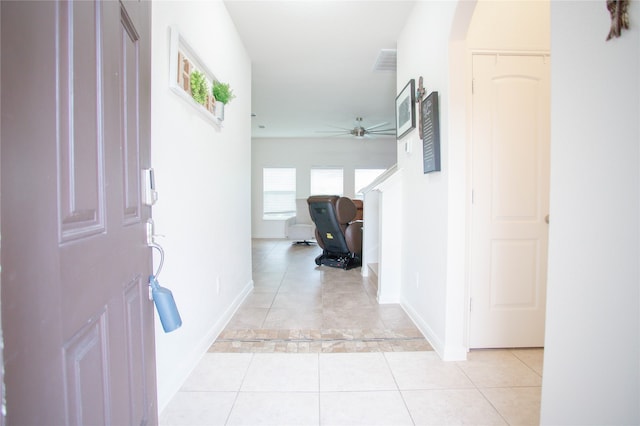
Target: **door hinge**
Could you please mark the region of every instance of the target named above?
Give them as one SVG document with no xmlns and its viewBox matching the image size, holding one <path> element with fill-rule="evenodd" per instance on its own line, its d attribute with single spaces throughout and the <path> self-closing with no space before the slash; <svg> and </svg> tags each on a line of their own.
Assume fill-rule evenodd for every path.
<svg viewBox="0 0 640 426">
<path fill-rule="evenodd" d="M 473 311 L 472 310 L 472 304 L 473 300 L 474 299 L 470 298 L 469 303 L 469 312 Z"/>
<path fill-rule="evenodd" d="M 473 205 L 474 202 L 474 190 L 472 190 L 471 193 L 471 201 Z"/>
<path fill-rule="evenodd" d="M 475 83 L 475 79 L 473 77 L 472 79 L 472 94 L 476 93 L 475 92 L 474 88 L 475 84 L 473 83 Z"/>
</svg>

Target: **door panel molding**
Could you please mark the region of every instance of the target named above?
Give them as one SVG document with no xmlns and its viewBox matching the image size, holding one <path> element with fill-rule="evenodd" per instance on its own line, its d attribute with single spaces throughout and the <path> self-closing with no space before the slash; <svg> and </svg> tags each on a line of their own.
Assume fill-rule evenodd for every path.
<svg viewBox="0 0 640 426">
<path fill-rule="evenodd" d="M 64 376 L 67 424 L 72 425 L 105 424 L 111 424 L 110 414 L 111 410 L 111 402 L 109 384 L 107 380 L 109 362 L 108 347 L 107 313 L 105 309 L 101 314 L 80 330 L 64 345 Z"/>
<path fill-rule="evenodd" d="M 540 163 L 538 140 L 538 129 L 540 125 L 538 116 L 538 106 L 535 101 L 536 95 L 541 89 L 541 79 L 515 74 L 493 78 L 491 88 L 496 104 L 490 107 L 495 121 L 494 129 L 498 131 L 493 137 L 490 143 L 492 167 L 492 215 L 494 221 L 527 221 L 540 219 L 541 196 L 539 187 Z M 496 105 L 511 105 L 510 111 L 504 111 L 496 107 Z M 508 112 L 508 117 L 501 116 L 504 112 Z M 519 179 L 512 179 L 515 175 Z M 534 194 L 535 196 L 522 196 Z"/>
<path fill-rule="evenodd" d="M 58 110 L 57 123 L 58 130 L 57 139 L 59 206 L 59 242 L 62 243 L 105 232 L 104 147 L 102 106 L 103 102 L 102 75 L 101 10 L 99 4 L 92 2 L 57 2 L 56 7 L 57 22 L 56 37 L 57 73 L 56 77 Z"/>
<path fill-rule="evenodd" d="M 538 271 L 539 263 L 539 241 L 535 240 L 494 240 L 491 244 L 491 276 L 489 280 L 491 288 L 490 310 L 504 310 L 537 309 L 539 305 L 540 284 Z M 528 279 L 522 280 L 523 275 Z"/>
<path fill-rule="evenodd" d="M 123 168 L 124 223 L 129 224 L 139 223 L 141 219 L 140 208 L 141 204 L 140 161 L 139 157 L 140 145 L 140 139 L 139 118 L 138 114 L 140 73 L 139 50 L 139 35 L 125 10 L 121 7 L 121 63 L 120 82 L 122 122 L 121 145 Z"/>
<path fill-rule="evenodd" d="M 138 277 L 127 285 L 124 294 L 126 336 L 128 343 L 127 347 L 128 351 L 127 356 L 129 372 L 130 406 L 130 424 L 146 424 L 148 420 L 147 412 L 148 398 L 146 386 L 146 372 L 144 346 L 144 298 L 148 286 L 142 277 Z"/>
</svg>

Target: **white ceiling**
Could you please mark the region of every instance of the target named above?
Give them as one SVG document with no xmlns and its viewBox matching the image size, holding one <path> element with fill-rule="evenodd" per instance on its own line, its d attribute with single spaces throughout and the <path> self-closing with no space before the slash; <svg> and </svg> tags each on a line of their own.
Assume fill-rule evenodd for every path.
<svg viewBox="0 0 640 426">
<path fill-rule="evenodd" d="M 395 128 L 396 73 L 392 71 L 373 71 L 380 49 L 395 49 L 397 38 L 415 2 L 400 0 L 391 1 L 345 0 L 339 1 L 321 0 L 255 1 L 225 0 L 226 6 L 252 61 L 252 111 L 256 115 L 252 120 L 252 137 L 327 137 L 318 131 L 337 130 L 334 126 L 353 129 L 356 117 L 363 117 L 363 128 L 387 122 L 378 129 Z"/>
</svg>

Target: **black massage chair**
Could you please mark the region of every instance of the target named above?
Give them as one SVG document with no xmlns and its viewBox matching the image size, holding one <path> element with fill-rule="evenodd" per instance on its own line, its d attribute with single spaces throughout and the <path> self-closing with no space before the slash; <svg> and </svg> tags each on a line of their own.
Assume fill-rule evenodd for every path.
<svg viewBox="0 0 640 426">
<path fill-rule="evenodd" d="M 311 217 L 316 226 L 316 240 L 324 252 L 315 259 L 315 264 L 341 268 L 347 270 L 361 265 L 362 245 L 362 226 L 363 222 L 354 220 L 357 212 L 357 208 L 353 201 L 346 197 L 317 195 L 307 198 Z"/>
</svg>

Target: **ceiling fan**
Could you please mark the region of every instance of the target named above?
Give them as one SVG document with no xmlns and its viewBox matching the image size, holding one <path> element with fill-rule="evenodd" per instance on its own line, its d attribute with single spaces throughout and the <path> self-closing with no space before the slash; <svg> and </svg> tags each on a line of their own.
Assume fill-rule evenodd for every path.
<svg viewBox="0 0 640 426">
<path fill-rule="evenodd" d="M 396 136 L 396 128 L 379 129 L 389 123 L 385 122 L 367 127 L 363 127 L 362 123 L 363 119 L 362 117 L 356 117 L 355 122 L 355 127 L 351 129 L 341 127 L 331 126 L 342 130 L 338 131 L 334 130 L 324 131 L 316 131 L 319 133 L 331 133 L 335 136 L 346 135 L 351 135 L 357 138 L 369 137 L 369 135 L 381 135 Z"/>
</svg>

